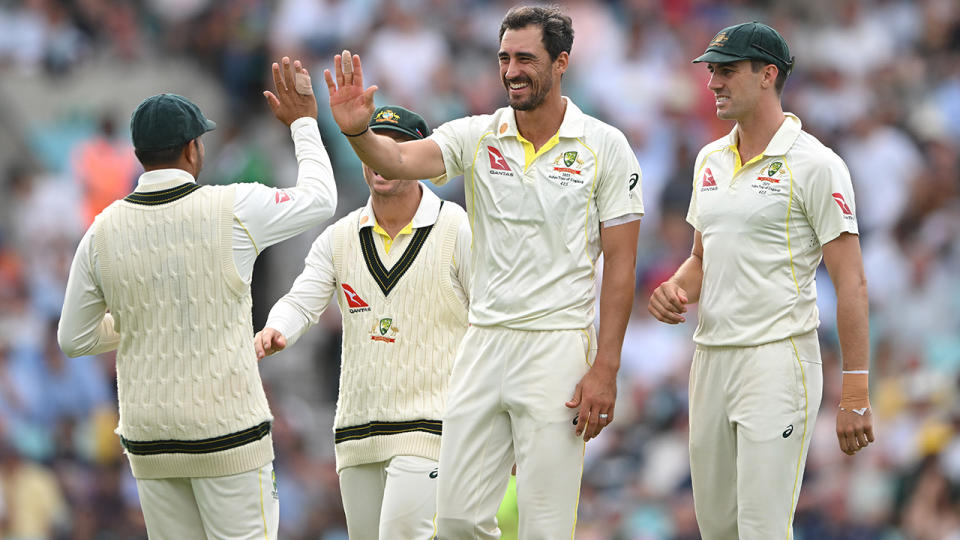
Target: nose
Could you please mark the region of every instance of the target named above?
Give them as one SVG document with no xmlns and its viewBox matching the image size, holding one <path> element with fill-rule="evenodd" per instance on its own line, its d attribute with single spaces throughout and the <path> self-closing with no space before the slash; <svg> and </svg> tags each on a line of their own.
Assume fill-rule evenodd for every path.
<svg viewBox="0 0 960 540">
<path fill-rule="evenodd" d="M 721 89 L 723 85 L 717 80 L 717 76 L 716 72 L 712 72 L 707 85 L 710 90 L 715 91 Z"/>
<path fill-rule="evenodd" d="M 519 64 L 515 59 L 510 59 L 506 65 L 506 69 L 504 75 L 505 79 L 511 79 L 516 78 L 520 74 L 520 70 L 518 68 Z"/>
</svg>

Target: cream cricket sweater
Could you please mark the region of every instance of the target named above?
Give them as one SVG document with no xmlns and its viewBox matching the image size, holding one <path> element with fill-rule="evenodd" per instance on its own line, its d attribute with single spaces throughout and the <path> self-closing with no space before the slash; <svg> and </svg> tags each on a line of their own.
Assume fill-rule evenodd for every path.
<svg viewBox="0 0 960 540">
<path fill-rule="evenodd" d="M 400 259 L 389 269 L 384 268 L 378 256 L 370 226 L 361 229 L 358 221 L 363 209 L 355 211 L 334 226 L 334 259 L 339 289 L 345 293 L 337 295 L 343 320 L 342 361 L 339 396 L 334 424 L 337 469 L 382 461 L 398 455 L 412 455 L 437 460 L 439 455 L 442 416 L 449 376 L 457 349 L 467 326 L 467 307 L 458 299 L 451 282 L 450 265 L 464 211 L 455 205 L 442 205 L 434 226 L 418 228 Z"/>
<path fill-rule="evenodd" d="M 234 187 L 185 185 L 153 193 L 136 193 L 109 206 L 92 225 L 98 228 L 95 245 L 104 294 L 120 337 L 117 358 L 117 374 L 120 421 L 116 432 L 121 436 L 135 478 L 203 477 L 231 475 L 262 467 L 274 459 L 270 429 L 272 418 L 262 386 L 252 342 L 251 297 L 249 288 L 237 273 L 232 254 Z"/>
</svg>

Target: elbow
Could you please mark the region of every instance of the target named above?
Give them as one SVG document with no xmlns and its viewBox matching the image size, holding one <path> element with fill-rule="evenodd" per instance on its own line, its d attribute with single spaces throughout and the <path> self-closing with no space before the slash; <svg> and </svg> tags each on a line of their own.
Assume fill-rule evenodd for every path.
<svg viewBox="0 0 960 540">
<path fill-rule="evenodd" d="M 62 332 L 58 329 L 57 339 L 60 347 L 64 354 L 71 358 L 75 358 L 83 355 L 85 351 L 74 339 L 64 336 Z"/>
</svg>

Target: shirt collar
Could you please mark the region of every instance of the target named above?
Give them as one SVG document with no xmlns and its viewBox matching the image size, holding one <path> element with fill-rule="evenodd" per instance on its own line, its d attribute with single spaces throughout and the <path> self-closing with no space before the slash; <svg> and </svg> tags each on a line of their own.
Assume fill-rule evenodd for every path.
<svg viewBox="0 0 960 540">
<path fill-rule="evenodd" d="M 563 98 L 566 102 L 564 117 L 557 134 L 562 138 L 573 138 L 582 137 L 584 133 L 584 114 L 573 102 L 570 98 L 563 96 Z M 515 110 L 511 107 L 506 107 L 499 110 L 495 117 L 496 122 L 495 124 L 496 136 L 499 140 L 505 137 L 512 137 L 516 138 L 519 134 L 516 122 Z"/>
<path fill-rule="evenodd" d="M 800 133 L 802 125 L 800 120 L 794 113 L 784 112 L 784 120 L 772 138 L 763 152 L 762 156 L 781 156 L 786 154 L 793 145 Z M 730 146 L 736 146 L 738 142 L 736 125 L 728 136 Z"/>
<path fill-rule="evenodd" d="M 143 173 L 139 178 L 135 192 L 153 192 L 176 187 L 185 183 L 196 183 L 195 179 L 191 174 L 184 170 L 180 169 L 158 169 Z"/>
<path fill-rule="evenodd" d="M 423 183 L 418 181 L 418 184 L 421 190 L 421 199 L 418 207 L 411 222 L 411 226 L 415 229 L 430 226 L 435 224 L 438 218 L 441 204 L 441 200 L 433 191 L 426 187 Z M 358 223 L 360 229 L 367 227 L 372 227 L 376 221 L 371 199 L 368 198 L 367 204 L 362 208 Z"/>
</svg>

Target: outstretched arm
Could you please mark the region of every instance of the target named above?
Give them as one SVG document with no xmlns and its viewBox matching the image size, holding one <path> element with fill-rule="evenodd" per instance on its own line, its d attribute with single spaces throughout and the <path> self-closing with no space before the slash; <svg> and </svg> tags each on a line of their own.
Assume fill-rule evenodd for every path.
<svg viewBox="0 0 960 540">
<path fill-rule="evenodd" d="M 347 137 L 358 157 L 371 168 L 387 178 L 412 180 L 438 177 L 446 172 L 440 147 L 433 140 L 423 139 L 399 143 L 389 137 L 375 134 L 367 128 L 375 107 L 373 97 L 378 87 L 374 86 L 364 89 L 363 84 L 362 64 L 358 55 L 351 55 L 348 50 L 334 57 L 335 80 L 329 69 L 323 72 L 328 89 L 332 115 L 342 133 Z"/>
<path fill-rule="evenodd" d="M 875 441 L 874 437 L 868 390 L 869 376 L 869 338 L 868 297 L 858 236 L 846 232 L 823 246 L 823 258 L 836 292 L 837 300 L 837 321 L 842 360 L 842 380 L 841 401 L 837 415 L 836 430 L 841 450 L 850 456 Z"/>
</svg>

